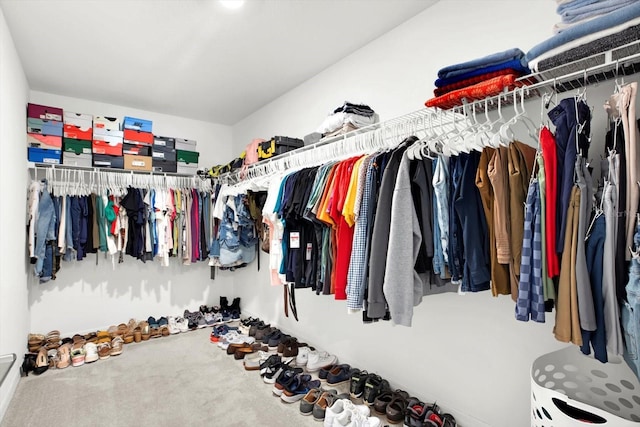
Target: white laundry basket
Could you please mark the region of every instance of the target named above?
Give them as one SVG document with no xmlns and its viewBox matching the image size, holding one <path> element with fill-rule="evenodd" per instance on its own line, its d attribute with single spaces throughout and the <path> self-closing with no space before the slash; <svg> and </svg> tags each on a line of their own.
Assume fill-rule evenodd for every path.
<svg viewBox="0 0 640 427">
<path fill-rule="evenodd" d="M 531 405 L 532 409 L 531 420 L 531 427 L 572 427 L 597 425 L 623 427 L 640 427 L 640 383 L 634 373 L 621 358 L 616 357 L 605 364 L 582 354 L 576 346 L 571 347 L 544 355 L 535 360 L 531 372 Z"/>
</svg>

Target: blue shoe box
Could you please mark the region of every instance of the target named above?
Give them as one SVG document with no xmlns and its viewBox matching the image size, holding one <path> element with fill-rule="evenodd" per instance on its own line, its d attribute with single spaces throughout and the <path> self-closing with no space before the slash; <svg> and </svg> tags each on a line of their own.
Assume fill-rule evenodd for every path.
<svg viewBox="0 0 640 427">
<path fill-rule="evenodd" d="M 124 129 L 129 129 L 134 130 L 151 133 L 152 131 L 152 121 L 148 120 L 130 117 L 124 117 L 123 126 Z"/>
<path fill-rule="evenodd" d="M 46 149 L 34 147 L 28 147 L 28 160 L 29 162 L 49 164 L 60 164 L 61 160 L 62 150 L 56 150 Z"/>
</svg>

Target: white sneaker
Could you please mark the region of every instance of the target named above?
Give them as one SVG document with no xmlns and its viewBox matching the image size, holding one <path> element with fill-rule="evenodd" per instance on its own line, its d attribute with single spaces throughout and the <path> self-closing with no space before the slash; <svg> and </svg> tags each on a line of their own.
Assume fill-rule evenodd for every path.
<svg viewBox="0 0 640 427">
<path fill-rule="evenodd" d="M 169 315 L 168 320 L 168 325 L 170 333 L 171 334 L 175 334 L 180 333 L 180 329 L 178 325 L 175 317 Z"/>
<path fill-rule="evenodd" d="M 369 417 L 360 412 L 355 406 L 345 406 L 344 411 L 333 420 L 333 427 L 378 427 L 381 425 L 381 421 L 376 417 Z"/>
<path fill-rule="evenodd" d="M 307 368 L 306 368 L 308 372 L 315 372 L 320 370 L 321 368 L 336 364 L 338 360 L 336 356 L 330 354 L 325 351 L 310 351 L 308 355 Z"/>
<path fill-rule="evenodd" d="M 189 330 L 188 327 L 188 322 L 182 317 L 177 317 L 175 318 L 176 324 L 180 332 L 186 332 Z"/>
<path fill-rule="evenodd" d="M 309 353 L 312 351 L 310 347 L 306 346 L 302 347 L 298 347 L 298 354 L 296 357 L 296 366 L 299 367 L 303 367 L 307 365 Z"/>
</svg>

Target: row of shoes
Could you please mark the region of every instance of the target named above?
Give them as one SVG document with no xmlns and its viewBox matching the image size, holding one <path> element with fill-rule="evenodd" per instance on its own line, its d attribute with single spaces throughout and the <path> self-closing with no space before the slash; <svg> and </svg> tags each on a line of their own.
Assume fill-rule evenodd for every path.
<svg viewBox="0 0 640 427">
<path fill-rule="evenodd" d="M 157 319 L 150 315 L 147 320 L 139 321 L 132 319 L 126 324 L 113 325 L 106 329 L 82 335 L 77 334 L 69 338 L 61 338 L 59 330 L 53 330 L 46 334 L 29 334 L 27 346 L 28 352 L 24 357 L 22 368 L 22 375 L 27 376 L 30 372 L 39 375 L 50 369 L 62 369 L 72 366 L 76 367 L 122 354 L 125 344 L 136 343 L 154 338 L 164 337 L 214 325 L 229 324 L 240 319 L 240 298 L 235 298 L 230 305 L 226 297 L 220 297 L 220 305 L 210 307 L 203 305 L 196 311 L 185 310 L 182 316 L 163 316 Z"/>
<path fill-rule="evenodd" d="M 125 340 L 119 335 L 112 337 L 110 333 L 106 331 L 100 331 L 91 335 L 88 339 L 84 336 L 77 334 L 70 338 L 65 338 L 54 348 L 49 348 L 45 345 L 40 346 L 37 352 L 26 353 L 21 369 L 23 375 L 28 376 L 29 372 L 39 375 L 50 369 L 62 369 L 72 366 L 77 367 L 82 365 L 122 354 L 123 353 Z"/>
<path fill-rule="evenodd" d="M 273 394 L 286 403 L 299 402 L 301 415 L 313 415 L 315 421 L 323 421 L 325 427 L 351 426 L 368 427 L 378 427 L 384 417 L 391 424 L 403 423 L 410 427 L 456 427 L 455 418 L 450 414 L 443 413 L 435 403 L 426 403 L 400 389 L 392 390 L 388 381 L 377 374 L 354 368 L 347 364 L 340 364 L 336 356 L 323 351 L 318 351 L 306 344 L 258 319 L 249 318 L 241 321 L 237 328 L 224 325 L 213 328 L 210 339 L 236 359 L 242 359 L 245 370 L 254 371 L 259 370 L 264 383 L 273 385 Z M 341 393 L 332 387 L 348 386 L 349 392 Z"/>
</svg>

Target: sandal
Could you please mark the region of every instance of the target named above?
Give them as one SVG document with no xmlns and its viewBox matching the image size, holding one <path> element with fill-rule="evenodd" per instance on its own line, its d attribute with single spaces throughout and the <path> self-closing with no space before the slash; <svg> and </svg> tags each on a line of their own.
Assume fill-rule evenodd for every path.
<svg viewBox="0 0 640 427">
<path fill-rule="evenodd" d="M 150 338 L 150 327 L 148 322 L 146 321 L 142 321 L 139 326 L 141 329 L 141 338 L 144 342 Z"/>
<path fill-rule="evenodd" d="M 101 361 L 110 357 L 112 348 L 111 347 L 111 343 L 109 342 L 100 342 L 97 347 L 99 358 Z"/>
<path fill-rule="evenodd" d="M 168 325 L 162 325 L 161 327 L 160 325 L 160 330 L 161 336 L 166 337 L 164 336 L 168 336 L 172 333 L 170 333 L 170 329 Z"/>
<path fill-rule="evenodd" d="M 63 344 L 58 350 L 58 361 L 56 367 L 59 369 L 63 369 L 68 367 L 71 363 L 71 344 Z"/>
<path fill-rule="evenodd" d="M 97 339 L 96 344 L 106 343 L 104 342 L 110 343 L 111 339 L 110 331 L 106 331 L 102 330 L 97 332 Z"/>
<path fill-rule="evenodd" d="M 124 342 L 123 338 L 118 336 L 112 340 L 111 345 L 110 356 L 115 356 L 120 355 L 123 351 L 123 346 Z"/>
<path fill-rule="evenodd" d="M 72 366 L 77 367 L 83 365 L 85 362 L 85 350 L 81 347 L 77 348 L 72 348 L 71 353 L 71 360 Z"/>
<path fill-rule="evenodd" d="M 39 375 L 45 372 L 49 367 L 49 362 L 46 348 L 42 347 L 39 351 L 36 357 L 35 366 L 33 370 L 34 374 Z"/>
</svg>

